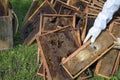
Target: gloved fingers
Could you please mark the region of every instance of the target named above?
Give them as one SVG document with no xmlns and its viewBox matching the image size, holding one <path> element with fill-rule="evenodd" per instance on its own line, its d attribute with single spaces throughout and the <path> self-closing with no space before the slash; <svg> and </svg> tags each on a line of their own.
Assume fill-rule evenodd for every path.
<svg viewBox="0 0 120 80">
<path fill-rule="evenodd" d="M 117 41 L 114 41 L 114 46 L 115 44 L 114 48 L 119 49 L 120 49 L 120 41 L 119 40 L 120 38 L 117 38 Z"/>
<path fill-rule="evenodd" d="M 96 34 L 93 34 L 91 38 L 91 43 L 94 43 L 99 34 L 100 33 Z"/>
<path fill-rule="evenodd" d="M 120 43 L 120 37 L 116 39 L 118 40 L 117 41 Z"/>
<path fill-rule="evenodd" d="M 96 37 L 91 37 L 91 43 L 94 43 L 96 39 Z"/>
<path fill-rule="evenodd" d="M 120 46 L 114 46 L 115 49 L 120 49 Z"/>
<path fill-rule="evenodd" d="M 90 35 L 92 34 L 88 33 L 84 41 L 82 42 L 84 43 L 88 41 L 88 39 L 92 36 Z"/>
</svg>

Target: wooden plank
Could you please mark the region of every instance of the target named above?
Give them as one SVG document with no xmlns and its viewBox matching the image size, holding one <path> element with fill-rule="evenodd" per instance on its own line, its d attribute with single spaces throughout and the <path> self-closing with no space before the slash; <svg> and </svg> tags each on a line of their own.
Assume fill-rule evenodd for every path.
<svg viewBox="0 0 120 80">
<path fill-rule="evenodd" d="M 68 57 L 62 61 L 62 65 L 64 68 L 73 79 L 75 78 L 90 66 L 96 61 L 100 58 L 115 45 L 112 44 L 114 43 L 114 39 L 108 31 L 105 31 L 101 33 L 101 34 L 97 39 L 94 44 L 89 44 L 90 40 L 89 42 L 82 46 L 73 53 Z M 87 46 L 84 45 L 88 44 L 87 45 Z"/>
<path fill-rule="evenodd" d="M 26 45 L 30 45 L 33 41 L 34 43 L 35 37 L 35 35 L 39 32 L 40 22 L 40 15 L 41 15 L 45 13 L 51 14 L 55 14 L 56 12 L 53 8 L 51 4 L 46 0 L 42 3 L 42 5 L 38 7 L 36 11 L 31 15 L 33 16 L 30 16 L 28 20 L 24 25 L 22 29 L 22 33 L 24 40 L 25 38 L 24 44 Z"/>
<path fill-rule="evenodd" d="M 9 16 L 0 16 L 0 50 L 3 50 L 8 49 L 13 47 L 13 34 L 12 21 L 12 14 L 13 13 L 9 12 Z"/>
</svg>

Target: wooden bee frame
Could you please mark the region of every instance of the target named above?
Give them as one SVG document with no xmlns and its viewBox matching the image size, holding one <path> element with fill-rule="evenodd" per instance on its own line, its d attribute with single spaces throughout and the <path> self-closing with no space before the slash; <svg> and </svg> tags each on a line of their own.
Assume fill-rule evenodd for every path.
<svg viewBox="0 0 120 80">
<path fill-rule="evenodd" d="M 90 69 L 88 67 L 88 69 L 81 73 L 79 77 L 80 77 L 80 80 L 85 80 L 91 77 L 92 77 L 92 73 Z M 86 73 L 87 73 L 87 74 L 86 75 Z"/>
<path fill-rule="evenodd" d="M 55 0 L 55 2 L 53 6 L 57 13 L 59 13 L 59 11 L 62 5 L 67 5 L 65 3 L 59 0 Z"/>
<path fill-rule="evenodd" d="M 56 0 L 49 0 L 51 4 L 54 4 Z M 66 0 L 59 0 L 65 3 L 68 1 Z"/>
<path fill-rule="evenodd" d="M 35 11 L 39 6 L 39 0 L 33 0 L 33 2 L 32 2 L 30 7 L 26 14 L 26 17 L 25 15 L 23 23 L 25 23 L 32 14 L 34 10 Z"/>
<path fill-rule="evenodd" d="M 89 5 L 88 8 L 88 14 L 95 15 L 96 15 L 97 17 L 98 13 L 101 13 L 99 12 L 103 10 L 102 9 L 97 7 L 94 7 Z"/>
<path fill-rule="evenodd" d="M 93 25 L 96 18 L 94 15 L 88 15 L 87 20 L 87 28 L 86 32 L 90 31 L 89 30 Z"/>
<path fill-rule="evenodd" d="M 24 40 L 25 38 L 24 43 L 26 45 L 30 45 L 35 39 L 35 35 L 39 32 L 40 22 L 41 24 L 40 19 L 40 15 L 45 13 L 48 14 L 46 13 L 51 14 L 56 14 L 56 12 L 53 8 L 51 4 L 46 0 L 42 3 L 42 5 L 38 7 L 36 11 L 29 17 L 27 22 L 25 23 L 24 24 L 23 28 L 22 29 L 22 33 Z"/>
<path fill-rule="evenodd" d="M 111 79 L 109 78 L 114 75 L 116 68 L 116 66 L 120 64 L 118 64 L 119 62 L 119 51 L 115 49 L 111 49 L 106 55 L 101 58 L 97 64 L 95 71 L 96 74 L 105 78 Z M 116 65 L 116 64 L 117 64 L 117 65 Z"/>
<path fill-rule="evenodd" d="M 45 68 L 42 62 L 40 66 L 39 65 L 39 70 L 37 71 L 37 75 L 40 76 L 44 77 L 42 78 L 46 77 L 46 73 Z"/>
<path fill-rule="evenodd" d="M 66 5 L 61 5 L 59 12 L 59 14 L 68 15 L 74 15 L 76 13 L 80 13 L 80 10 L 78 10 L 74 7 L 69 5 L 64 4 Z"/>
<path fill-rule="evenodd" d="M 114 43 L 113 45 L 115 39 L 111 36 L 113 34 L 111 34 L 107 31 L 102 32 L 101 34 L 97 39 L 94 44 L 90 44 L 90 41 L 89 41 L 78 49 L 68 57 L 63 59 L 61 64 L 62 64 L 63 67 L 66 71 L 71 77 L 72 78 L 74 79 L 75 78 L 79 75 L 84 71 L 96 61 L 109 51 L 114 45 Z"/>
<path fill-rule="evenodd" d="M 105 2 L 106 1 L 100 0 L 91 0 L 91 3 L 88 5 L 95 6 L 101 8 L 102 8 Z"/>
<path fill-rule="evenodd" d="M 115 21 L 114 21 L 110 24 L 109 28 L 110 32 L 117 38 L 120 37 L 120 23 Z"/>
<path fill-rule="evenodd" d="M 14 23 L 12 20 L 12 16 L 13 16 L 11 11 L 9 9 L 9 13 L 8 16 L 0 16 L 0 52 L 1 50 L 5 50 L 8 49 L 13 48 L 13 33 L 14 29 L 12 28 L 16 27 L 12 24 Z"/>
<path fill-rule="evenodd" d="M 78 10 L 81 12 L 87 13 L 88 9 L 88 5 L 85 1 L 77 0 L 68 0 L 67 3 L 69 5 L 73 6 Z"/>
<path fill-rule="evenodd" d="M 76 30 L 76 34 L 78 34 L 78 37 L 77 37 L 80 44 L 82 44 L 82 43 L 84 39 L 86 34 L 87 24 L 87 15 L 84 13 L 75 13 L 74 16 L 74 26 L 73 26 L 75 29 Z"/>
<path fill-rule="evenodd" d="M 66 57 L 70 55 L 70 53 L 74 52 L 78 47 L 78 46 L 75 40 L 74 29 L 72 27 L 68 26 L 69 27 L 66 27 L 52 31 L 50 31 L 47 33 L 41 35 L 37 37 L 37 42 L 41 50 L 41 53 L 45 55 L 41 57 L 45 59 L 43 59 L 45 64 L 46 64 L 47 67 L 45 67 L 49 69 L 45 72 L 47 72 L 48 80 L 51 80 L 49 79 L 56 80 L 66 80 L 64 79 L 72 80 L 70 76 L 66 73 L 60 64 L 61 62 L 62 57 Z M 49 75 L 48 77 L 48 73 L 50 73 Z M 50 79 L 49 78 L 50 76 Z"/>
<path fill-rule="evenodd" d="M 79 0 L 87 3 L 89 3 L 87 4 L 91 3 L 92 0 Z"/>
<path fill-rule="evenodd" d="M 51 75 L 47 64 L 47 62 L 44 54 L 42 50 L 42 48 L 39 41 L 37 41 L 38 46 L 43 62 L 41 63 L 40 69 L 38 71 L 37 75 L 39 75 L 42 76 L 44 78 L 44 80 L 46 80 L 46 75 L 47 75 L 47 78 L 49 78 L 49 80 L 52 80 Z M 38 40 L 38 38 L 35 39 Z M 46 74 L 47 73 L 47 74 Z"/>
<path fill-rule="evenodd" d="M 40 25 L 40 33 L 43 33 L 53 30 L 64 27 L 65 26 L 73 26 L 73 15 L 66 15 L 52 14 L 43 14 L 41 17 L 40 21 L 42 22 Z"/>
</svg>

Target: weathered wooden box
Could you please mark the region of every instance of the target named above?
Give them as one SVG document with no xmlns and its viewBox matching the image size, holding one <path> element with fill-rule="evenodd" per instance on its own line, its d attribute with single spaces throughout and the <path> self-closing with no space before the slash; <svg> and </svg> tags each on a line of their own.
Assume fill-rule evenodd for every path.
<svg viewBox="0 0 120 80">
<path fill-rule="evenodd" d="M 73 78 L 75 78 L 85 70 L 96 61 L 100 58 L 108 51 L 113 47 L 114 40 L 115 40 L 108 31 L 104 31 L 97 39 L 94 44 L 89 44 L 90 41 L 89 41 L 85 44 L 82 46 L 68 57 L 63 59 L 62 61 L 62 65 L 69 75 Z M 87 47 L 86 45 L 87 43 Z"/>
<path fill-rule="evenodd" d="M 50 3 L 46 0 L 36 9 L 36 10 L 28 19 L 25 23 L 22 29 L 22 33 L 24 40 L 24 44 L 26 45 L 30 45 L 35 39 L 35 35 L 39 32 L 40 22 L 41 24 L 40 20 L 40 17 L 41 15 L 46 13 L 47 14 L 56 14 L 56 12 Z"/>
<path fill-rule="evenodd" d="M 9 15 L 7 16 L 0 16 L 0 50 L 3 50 L 8 49 L 13 47 L 13 32 L 12 19 L 12 14 L 9 10 Z"/>
</svg>

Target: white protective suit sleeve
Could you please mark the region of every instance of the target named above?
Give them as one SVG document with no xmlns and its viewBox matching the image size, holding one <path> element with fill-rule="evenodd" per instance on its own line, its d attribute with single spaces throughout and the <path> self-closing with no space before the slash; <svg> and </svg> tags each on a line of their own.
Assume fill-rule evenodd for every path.
<svg viewBox="0 0 120 80">
<path fill-rule="evenodd" d="M 84 41 L 85 43 L 91 36 L 91 42 L 93 43 L 97 37 L 98 37 L 102 30 L 104 30 L 106 27 L 107 23 L 109 23 L 113 16 L 115 12 L 119 9 L 120 5 L 120 0 L 107 0 L 104 5 L 102 11 L 100 12 L 95 20 L 93 27 L 92 26 L 88 33 Z"/>
</svg>

